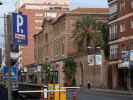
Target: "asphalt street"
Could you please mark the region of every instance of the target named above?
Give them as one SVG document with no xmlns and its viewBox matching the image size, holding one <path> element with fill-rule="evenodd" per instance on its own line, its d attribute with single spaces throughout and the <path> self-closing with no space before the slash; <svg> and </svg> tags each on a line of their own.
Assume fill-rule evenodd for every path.
<svg viewBox="0 0 133 100">
<path fill-rule="evenodd" d="M 79 91 L 77 95 L 77 100 L 133 100 L 133 95 L 124 95 L 112 93 L 111 93 L 97 92 L 89 90 L 87 91 Z"/>
</svg>

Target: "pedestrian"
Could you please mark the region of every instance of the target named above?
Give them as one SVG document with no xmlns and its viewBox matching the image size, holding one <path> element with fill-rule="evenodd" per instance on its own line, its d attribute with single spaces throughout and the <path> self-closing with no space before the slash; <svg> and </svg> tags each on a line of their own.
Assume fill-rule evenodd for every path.
<svg viewBox="0 0 133 100">
<path fill-rule="evenodd" d="M 89 81 L 88 80 L 87 85 L 88 89 L 92 88 L 91 87 L 91 85 Z"/>
</svg>

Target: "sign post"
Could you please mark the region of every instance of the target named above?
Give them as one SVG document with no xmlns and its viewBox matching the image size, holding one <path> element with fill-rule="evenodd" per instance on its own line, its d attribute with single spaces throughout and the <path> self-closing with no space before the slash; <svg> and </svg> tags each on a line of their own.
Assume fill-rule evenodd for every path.
<svg viewBox="0 0 133 100">
<path fill-rule="evenodd" d="M 20 14 L 16 13 L 14 13 L 12 14 L 13 18 L 12 16 L 13 22 L 13 35 L 14 45 L 24 46 L 28 45 L 28 35 L 27 37 L 28 33 L 28 29 L 27 20 L 27 16 L 25 15 Z"/>
<path fill-rule="evenodd" d="M 11 36 L 13 36 L 13 45 L 22 46 L 26 46 L 28 43 L 27 33 L 28 34 L 27 28 L 28 30 L 27 25 L 27 16 L 17 13 L 12 13 L 12 15 L 8 15 L 7 17 L 6 26 L 7 24 L 5 32 L 6 34 L 6 30 L 8 32 L 7 33 L 6 37 L 8 42 L 7 44 L 6 53 L 7 51 L 6 56 L 6 64 L 8 67 L 8 100 L 12 100 L 12 86 L 11 88 L 12 84 L 12 74 L 11 61 L 10 56 L 12 39 Z M 14 75 L 16 74 L 14 73 L 13 73 Z M 14 79 L 16 79 L 15 76 Z M 14 70 L 15 72 L 15 69 Z"/>
</svg>

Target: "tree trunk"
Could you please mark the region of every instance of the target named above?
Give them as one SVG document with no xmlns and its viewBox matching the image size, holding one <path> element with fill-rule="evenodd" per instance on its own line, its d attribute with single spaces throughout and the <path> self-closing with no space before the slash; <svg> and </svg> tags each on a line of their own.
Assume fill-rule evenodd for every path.
<svg viewBox="0 0 133 100">
<path fill-rule="evenodd" d="M 101 50 L 102 59 L 101 72 L 101 85 L 103 88 L 107 88 L 108 87 L 107 82 L 108 84 L 108 63 L 105 57 L 104 50 Z"/>
</svg>

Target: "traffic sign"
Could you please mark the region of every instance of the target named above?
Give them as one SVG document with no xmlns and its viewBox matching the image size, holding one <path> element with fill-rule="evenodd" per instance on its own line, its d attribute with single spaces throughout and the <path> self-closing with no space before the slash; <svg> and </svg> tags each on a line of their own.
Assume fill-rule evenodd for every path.
<svg viewBox="0 0 133 100">
<path fill-rule="evenodd" d="M 12 79 L 13 81 L 17 81 L 18 74 L 17 65 L 15 64 L 11 69 Z M 6 66 L 4 66 L 3 69 L 3 80 L 8 80 L 8 74 L 9 68 Z"/>
<path fill-rule="evenodd" d="M 28 30 L 27 17 L 28 16 L 24 15 L 18 13 L 14 13 L 12 14 L 13 26 L 13 32 L 14 44 L 17 45 L 23 45 L 24 46 L 28 44 L 28 39 L 27 34 L 28 36 Z"/>
<path fill-rule="evenodd" d="M 7 66 L 3 66 L 3 71 L 2 69 L 3 73 L 3 80 L 7 80 L 8 78 L 8 67 Z"/>
<path fill-rule="evenodd" d="M 124 51 L 126 52 L 122 52 L 122 58 L 123 62 L 128 61 L 129 61 L 130 56 L 130 52 L 128 51 Z"/>
<path fill-rule="evenodd" d="M 12 67 L 12 72 L 11 70 L 12 74 L 12 80 L 17 81 L 18 72 L 16 64 Z"/>
</svg>

